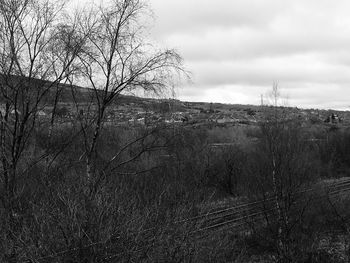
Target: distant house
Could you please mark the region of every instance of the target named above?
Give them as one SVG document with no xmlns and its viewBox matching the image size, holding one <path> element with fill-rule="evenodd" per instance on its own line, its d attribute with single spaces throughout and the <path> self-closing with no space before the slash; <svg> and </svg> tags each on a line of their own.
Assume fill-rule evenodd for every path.
<svg viewBox="0 0 350 263">
<path fill-rule="evenodd" d="M 142 124 L 140 125 L 145 125 L 145 118 L 141 118 L 137 119 L 138 118 L 132 118 L 128 120 L 129 125 L 130 124 L 137 125 L 138 123 L 138 125 Z"/>
<path fill-rule="evenodd" d="M 222 117 L 224 118 L 220 118 L 215 121 L 220 124 L 227 123 L 231 123 L 235 121 L 231 118 L 227 117 Z"/>
<path fill-rule="evenodd" d="M 6 110 L 4 106 L 0 106 L 0 113 L 3 117 L 6 113 Z"/>
<path fill-rule="evenodd" d="M 327 123 L 332 123 L 334 124 L 342 122 L 342 119 L 336 114 L 333 113 L 327 117 L 324 122 Z"/>
<path fill-rule="evenodd" d="M 21 115 L 21 112 L 18 110 L 12 109 L 14 110 L 11 110 L 10 114 L 14 115 L 18 114 L 16 115 Z"/>
<path fill-rule="evenodd" d="M 180 123 L 184 121 L 180 120 L 179 120 L 172 118 L 168 119 L 167 120 L 166 118 L 165 123 Z"/>
<path fill-rule="evenodd" d="M 3 117 L 7 112 L 6 112 L 7 110 L 5 104 L 0 104 L 0 113 Z M 19 115 L 21 115 L 21 112 L 18 110 L 13 109 L 11 110 L 12 107 L 11 106 L 9 113 L 11 115 L 15 115 L 17 113 Z"/>
<path fill-rule="evenodd" d="M 37 113 L 37 115 L 43 117 L 47 115 L 43 110 L 39 110 Z"/>
<path fill-rule="evenodd" d="M 140 124 L 145 125 L 145 118 L 141 118 L 137 119 L 137 124 Z"/>
</svg>

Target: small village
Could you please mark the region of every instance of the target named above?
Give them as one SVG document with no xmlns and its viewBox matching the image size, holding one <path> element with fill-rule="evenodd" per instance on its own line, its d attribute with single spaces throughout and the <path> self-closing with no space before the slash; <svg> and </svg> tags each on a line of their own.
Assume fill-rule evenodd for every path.
<svg viewBox="0 0 350 263">
<path fill-rule="evenodd" d="M 199 125 L 225 126 L 230 125 L 254 125 L 264 120 L 270 110 L 270 106 L 243 105 L 197 102 L 183 102 L 178 100 L 168 99 L 159 100 L 138 98 L 139 97 L 131 98 L 129 97 L 127 101 L 114 105 L 105 113 L 105 122 L 119 126 L 128 126 L 139 125 L 152 126 L 156 124 Z M 288 107 L 279 107 L 278 113 L 286 120 L 298 120 L 302 122 L 313 124 L 319 124 L 321 123 L 339 125 L 346 125 L 350 124 L 350 112 L 346 111 L 303 109 Z M 55 110 L 56 119 L 60 122 L 70 122 L 77 119 L 90 118 L 94 117 L 90 114 L 94 109 L 94 105 L 81 103 L 76 107 L 70 101 L 58 104 Z M 36 116 L 43 121 L 51 119 L 53 108 L 52 106 L 43 106 L 37 111 Z M 5 116 L 5 105 L 0 104 L 0 115 Z M 10 109 L 10 115 L 21 114 L 20 110 Z"/>
</svg>

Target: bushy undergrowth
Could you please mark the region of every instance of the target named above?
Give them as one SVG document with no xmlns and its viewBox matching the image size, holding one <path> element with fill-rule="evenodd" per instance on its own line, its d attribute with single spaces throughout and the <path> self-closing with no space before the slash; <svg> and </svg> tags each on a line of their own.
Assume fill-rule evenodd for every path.
<svg viewBox="0 0 350 263">
<path fill-rule="evenodd" d="M 218 233 L 203 239 L 194 238 L 192 234 L 199 226 L 190 222 L 181 223 L 183 219 L 195 216 L 201 211 L 201 205 L 224 198 L 243 196 L 262 199 L 264 193 L 274 188 L 268 176 L 274 172 L 269 163 L 268 146 L 264 133 L 256 132 L 253 140 L 240 127 L 234 137 L 243 143 L 220 148 L 211 147 L 212 142 L 226 142 L 228 138 L 215 129 L 209 131 L 182 127 L 158 127 L 152 130 L 142 127 L 136 128 L 108 127 L 104 129 L 94 157 L 95 178 L 87 183 L 84 173 L 84 162 L 82 157 L 84 142 L 74 126 L 54 129 L 54 136 L 49 137 L 47 129 L 38 129 L 27 148 L 32 157 L 22 161 L 18 181 L 16 198 L 8 207 L 2 200 L 0 210 L 0 241 L 1 261 L 16 262 L 225 262 L 250 262 L 254 257 L 277 261 L 281 259 L 276 243 L 278 228 L 275 221 L 267 229 L 261 228 L 252 232 L 247 239 L 228 232 Z M 346 146 L 349 136 L 347 132 L 331 134 L 328 140 L 317 146 L 305 144 L 308 133 L 298 132 L 299 126 L 285 128 L 279 147 L 280 173 L 291 175 L 293 182 L 281 181 L 281 186 L 289 182 L 290 190 L 319 180 L 326 175 L 320 172 L 320 166 L 348 167 L 349 154 Z M 336 206 L 329 206 L 325 200 L 306 207 L 302 217 L 289 219 L 295 224 L 286 238 L 290 262 L 325 262 L 321 242 L 321 233 L 334 230 L 333 226 L 344 226 L 338 229 L 347 234 L 347 199 Z"/>
</svg>

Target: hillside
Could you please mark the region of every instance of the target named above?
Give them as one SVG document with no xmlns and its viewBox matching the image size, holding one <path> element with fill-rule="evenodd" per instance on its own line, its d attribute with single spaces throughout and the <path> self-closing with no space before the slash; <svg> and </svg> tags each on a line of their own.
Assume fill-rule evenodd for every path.
<svg viewBox="0 0 350 263">
<path fill-rule="evenodd" d="M 243 124 L 252 124 L 257 123 L 265 119 L 266 114 L 269 110 L 269 106 L 231 104 L 198 102 L 188 102 L 172 99 L 148 98 L 144 98 L 128 95 L 120 94 L 112 103 L 108 109 L 106 115 L 106 120 L 115 122 L 121 124 L 129 124 L 133 123 L 142 124 L 158 122 L 175 123 L 182 123 L 220 125 Z M 34 79 L 32 82 L 32 89 L 33 93 L 42 92 L 47 89 L 45 97 L 42 104 L 43 111 L 49 116 L 52 112 L 54 100 L 57 90 L 59 90 L 59 100 L 58 109 L 60 109 L 66 119 L 75 117 L 77 113 L 74 104 L 77 103 L 84 108 L 87 105 L 94 105 L 96 101 L 96 95 L 94 90 L 77 86 L 73 86 L 64 84 L 54 85 L 51 82 Z M 345 126 L 350 125 L 350 112 L 346 111 L 307 109 L 302 109 L 294 107 L 279 107 L 279 111 L 285 119 L 292 119 L 311 124 L 330 123 Z M 10 80 L 18 87 L 23 80 L 17 77 Z"/>
<path fill-rule="evenodd" d="M 148 118 L 151 122 L 158 121 L 162 121 L 170 123 L 180 123 L 185 122 L 195 124 L 212 124 L 223 125 L 239 123 L 240 124 L 252 124 L 257 123 L 265 119 L 267 113 L 271 108 L 267 106 L 214 103 L 200 102 L 189 102 L 172 99 L 144 98 L 128 95 L 120 95 L 110 106 L 107 112 L 107 120 L 123 123 L 132 122 L 144 123 Z M 302 109 L 295 107 L 279 107 L 279 111 L 284 118 L 298 120 L 310 124 L 331 123 L 346 126 L 350 125 L 350 111 L 327 110 L 311 109 Z M 62 86 L 61 101 L 59 107 L 66 107 L 70 113 L 73 109 L 73 102 L 71 88 L 68 86 Z M 78 103 L 82 104 L 93 102 L 93 90 L 85 88 L 75 87 L 76 98 L 78 98 Z M 50 106 L 45 108 L 50 112 Z"/>
</svg>

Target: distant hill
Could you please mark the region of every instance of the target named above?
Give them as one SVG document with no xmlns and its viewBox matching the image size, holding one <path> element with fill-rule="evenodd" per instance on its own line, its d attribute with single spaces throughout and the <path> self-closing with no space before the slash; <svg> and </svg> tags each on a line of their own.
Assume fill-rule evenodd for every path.
<svg viewBox="0 0 350 263">
<path fill-rule="evenodd" d="M 159 118 L 171 118 L 170 115 L 175 113 L 182 114 L 186 120 L 192 117 L 192 121 L 199 122 L 232 123 L 238 122 L 241 123 L 253 123 L 264 119 L 264 113 L 269 106 L 247 105 L 233 104 L 198 102 L 189 102 L 171 99 L 151 98 L 145 98 L 129 95 L 121 94 L 114 100 L 110 106 L 110 112 L 119 110 L 120 115 L 124 113 L 131 119 L 130 112 L 152 112 L 157 113 Z M 32 79 L 33 92 L 47 88 L 51 85 L 43 101 L 44 105 L 49 108 L 52 106 L 57 89 L 60 91 L 59 100 L 59 105 L 70 108 L 75 102 L 82 104 L 94 102 L 96 94 L 93 89 L 63 84 L 53 85 L 48 81 Z M 312 123 L 319 123 L 327 121 L 331 122 L 335 121 L 350 125 L 350 112 L 346 111 L 307 109 L 302 109 L 295 107 L 279 107 L 279 110 L 284 111 L 287 118 L 298 119 Z M 21 77 L 17 77 L 10 79 L 14 83 L 21 83 Z M 0 83 L 4 83 L 3 76 L 0 76 Z M 0 97 L 1 102 L 4 99 Z"/>
</svg>

